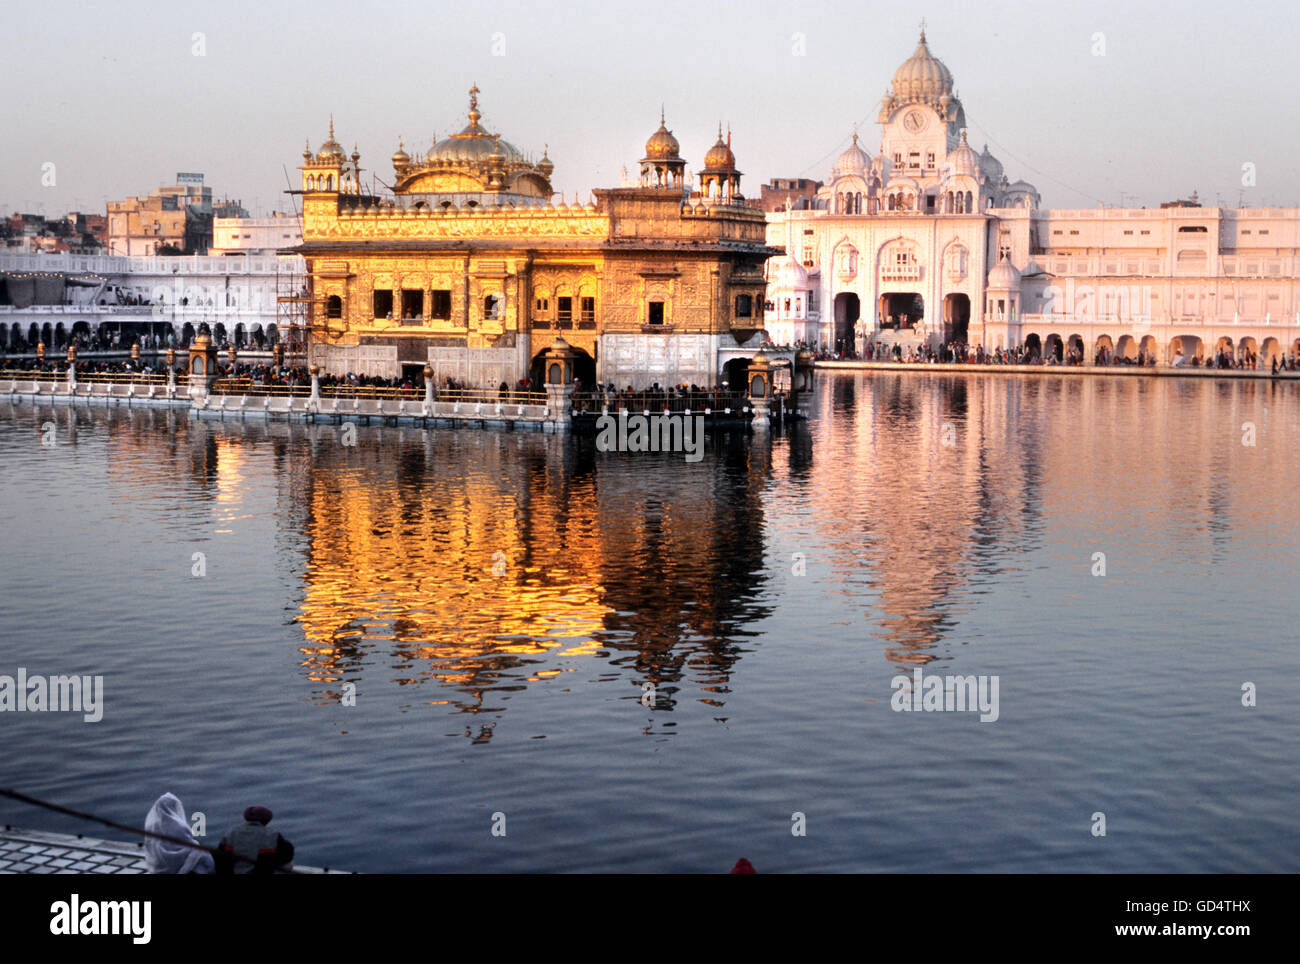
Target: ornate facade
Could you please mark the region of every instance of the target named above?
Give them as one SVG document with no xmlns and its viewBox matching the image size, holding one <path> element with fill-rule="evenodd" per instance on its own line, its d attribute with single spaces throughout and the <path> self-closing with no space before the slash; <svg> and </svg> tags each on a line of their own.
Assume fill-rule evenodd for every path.
<svg viewBox="0 0 1300 964">
<path fill-rule="evenodd" d="M 647 143 L 638 186 L 595 191 L 591 202 L 568 204 L 553 195 L 549 178 L 555 167 L 545 153 L 536 162 L 484 125 L 473 88 L 467 126 L 414 157 L 398 144 L 391 195 L 363 193 L 358 152 L 346 156 L 331 131 L 320 151 L 303 153 L 302 178 L 304 256 L 311 279 L 312 361 L 330 371 L 393 376 L 433 366 L 435 375 L 486 388 L 536 375 L 536 358 L 561 334 L 580 354 L 580 380 L 638 387 L 683 383 L 717 385 L 723 353 L 755 340 L 763 326 L 764 261 L 769 257 L 763 214 L 744 207 L 733 154 L 721 138 L 705 159 L 705 196 L 689 193 L 678 142 L 662 121 Z"/>
<path fill-rule="evenodd" d="M 880 106 L 881 150 L 874 158 L 854 140 L 838 159 L 812 204 L 768 215 L 768 239 L 786 252 L 768 263 L 769 331 L 774 342 L 862 352 L 869 342 L 908 349 L 957 342 L 993 349 L 1023 346 L 1059 358 L 1070 349 L 1090 363 L 1101 354 L 1169 363 L 1225 351 L 1237 358 L 1300 353 L 1300 211 L 1293 209 L 1211 209 L 1192 204 L 1152 209 L 1041 210 L 1038 191 L 1024 180 L 1011 181 L 986 145 L 980 153 L 967 143 L 964 112 L 948 68 L 931 53 L 923 30 L 916 51 L 897 70 Z"/>
</svg>

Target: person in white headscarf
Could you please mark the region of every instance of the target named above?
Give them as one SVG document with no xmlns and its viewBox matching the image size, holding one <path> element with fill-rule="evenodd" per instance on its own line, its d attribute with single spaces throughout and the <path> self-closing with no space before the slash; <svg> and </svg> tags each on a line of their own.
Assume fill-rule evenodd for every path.
<svg viewBox="0 0 1300 964">
<path fill-rule="evenodd" d="M 208 851 L 147 835 L 144 844 L 147 870 L 153 874 L 211 874 L 215 872 L 214 859 Z M 181 801 L 169 791 L 159 797 L 149 812 L 144 826 L 147 831 L 197 843 L 189 828 Z"/>
</svg>

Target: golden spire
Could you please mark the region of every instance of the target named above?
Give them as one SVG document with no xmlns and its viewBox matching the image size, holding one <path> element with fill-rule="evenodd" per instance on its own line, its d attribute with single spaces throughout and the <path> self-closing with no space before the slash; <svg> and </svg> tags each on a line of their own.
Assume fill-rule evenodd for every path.
<svg viewBox="0 0 1300 964">
<path fill-rule="evenodd" d="M 477 97 L 480 92 L 475 83 L 469 90 L 470 100 L 470 109 L 468 116 L 472 126 L 477 126 L 482 114 L 477 110 Z"/>
<path fill-rule="evenodd" d="M 335 136 L 334 129 L 334 125 L 333 116 L 331 112 L 329 123 L 329 139 L 333 140 Z"/>
</svg>

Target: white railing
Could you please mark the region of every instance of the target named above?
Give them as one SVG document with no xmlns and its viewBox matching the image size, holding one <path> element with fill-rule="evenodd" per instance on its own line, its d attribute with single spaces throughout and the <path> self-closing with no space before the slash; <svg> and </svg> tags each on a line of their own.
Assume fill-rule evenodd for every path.
<svg viewBox="0 0 1300 964">
<path fill-rule="evenodd" d="M 881 281 L 906 281 L 921 280 L 921 266 L 917 265 L 881 267 Z"/>
<path fill-rule="evenodd" d="M 1207 318 L 1200 316 L 1185 316 L 1153 318 L 1136 318 L 1105 314 L 1027 313 L 1019 316 L 1015 321 L 1021 325 L 1092 326 L 1104 325 L 1128 328 L 1177 327 L 1258 327 L 1277 328 L 1282 330 L 1300 328 L 1300 319 L 1257 319 Z M 992 320 L 1004 321 L 1009 319 L 987 316 Z"/>
<path fill-rule="evenodd" d="M 300 256 L 244 256 L 230 257 L 217 255 L 197 256 L 164 256 L 134 257 L 107 255 L 97 256 L 66 254 L 32 253 L 19 254 L 0 252 L 0 271 L 23 272 L 53 272 L 70 274 L 127 275 L 151 274 L 187 277 L 199 275 L 276 275 L 277 269 L 282 273 L 305 273 L 305 263 Z"/>
</svg>

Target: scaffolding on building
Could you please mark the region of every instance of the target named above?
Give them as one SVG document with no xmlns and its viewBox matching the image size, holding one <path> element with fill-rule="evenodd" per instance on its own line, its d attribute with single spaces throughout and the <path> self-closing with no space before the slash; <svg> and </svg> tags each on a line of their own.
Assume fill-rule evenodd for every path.
<svg viewBox="0 0 1300 964">
<path fill-rule="evenodd" d="M 277 342 L 282 345 L 287 363 L 301 365 L 310 364 L 311 326 L 314 314 L 310 275 L 298 270 L 298 265 L 281 258 L 276 269 L 276 312 Z"/>
<path fill-rule="evenodd" d="M 324 310 L 316 310 L 313 301 L 313 285 L 310 271 L 299 272 L 300 261 L 283 258 L 278 259 L 276 274 L 277 314 L 277 334 L 284 348 L 285 359 L 292 364 L 311 365 L 312 325 L 315 318 L 323 318 Z M 297 202 L 302 192 L 294 188 L 287 167 L 283 167 L 287 188 L 286 192 L 292 200 L 301 237 L 304 227 L 303 211 Z"/>
</svg>

